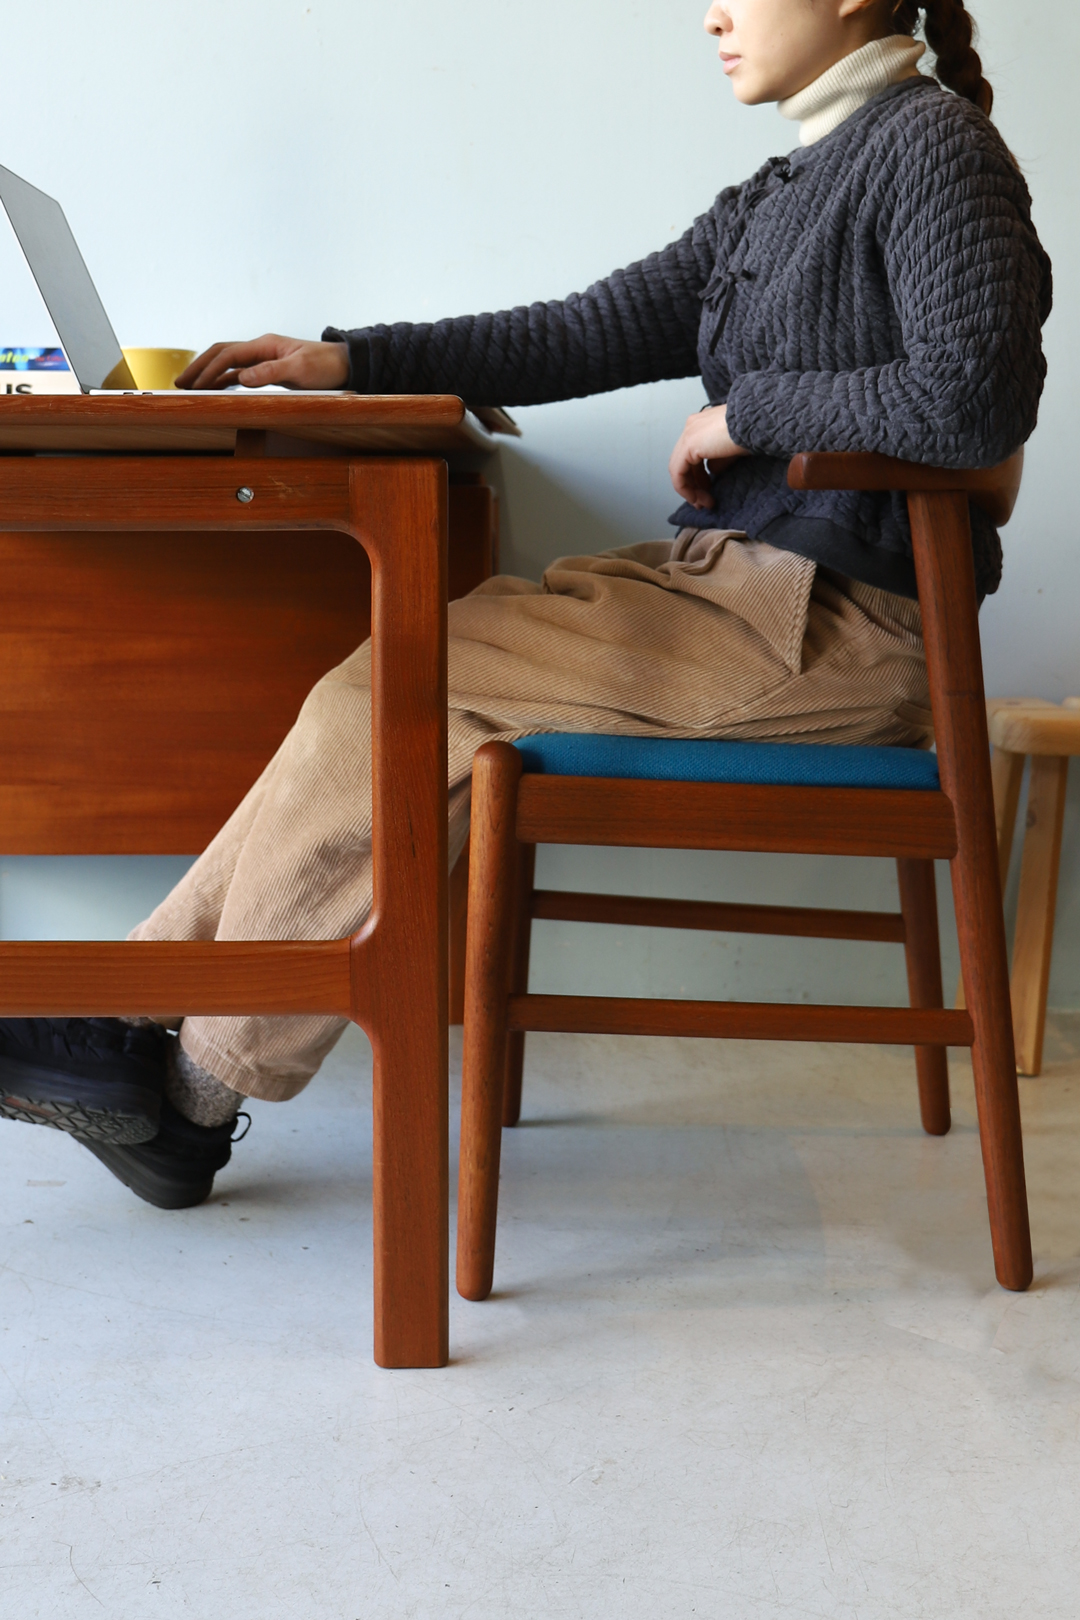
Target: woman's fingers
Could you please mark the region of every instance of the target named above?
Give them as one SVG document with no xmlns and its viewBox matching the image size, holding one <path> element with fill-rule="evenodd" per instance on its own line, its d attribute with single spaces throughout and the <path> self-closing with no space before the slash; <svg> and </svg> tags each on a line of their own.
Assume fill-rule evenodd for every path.
<svg viewBox="0 0 1080 1620">
<path fill-rule="evenodd" d="M 209 363 L 213 361 L 226 345 L 218 343 L 196 357 L 178 376 L 175 380 L 175 386 L 183 388 L 189 388 L 193 386 L 195 378 L 199 376 Z"/>
<path fill-rule="evenodd" d="M 711 509 L 714 503 L 703 457 L 699 454 L 688 429 L 683 434 L 675 447 L 669 462 L 669 472 L 673 487 L 682 498 L 699 510 Z"/>
<path fill-rule="evenodd" d="M 676 491 L 698 509 L 712 509 L 714 504 L 707 465 L 708 461 L 721 462 L 746 455 L 748 451 L 733 441 L 727 429 L 726 405 L 706 409 L 690 417 L 670 459 L 669 472 Z"/>
<path fill-rule="evenodd" d="M 288 349 L 277 356 L 241 369 L 241 381 L 248 386 L 282 385 L 303 389 L 336 389 L 344 387 L 348 379 L 350 362 L 347 345 L 342 342 L 304 342 L 291 340 Z"/>
<path fill-rule="evenodd" d="M 309 342 L 266 333 L 260 338 L 246 342 L 217 343 L 196 358 L 175 382 L 179 388 L 202 390 L 226 388 L 237 383 L 252 387 L 275 385 L 299 388 L 339 388 L 345 386 L 349 371 L 348 349 L 344 343 Z"/>
<path fill-rule="evenodd" d="M 266 360 L 258 363 L 240 366 L 236 373 L 236 380 L 244 387 L 262 387 L 272 385 L 301 387 L 318 385 L 306 381 L 306 376 L 296 362 L 295 357 L 291 356 L 283 359 Z"/>
<path fill-rule="evenodd" d="M 227 374 L 257 363 L 261 360 L 276 357 L 281 340 L 269 335 L 256 340 L 245 342 L 217 343 L 196 358 L 176 380 L 176 387 L 192 389 L 205 389 L 228 386 L 222 382 Z"/>
</svg>

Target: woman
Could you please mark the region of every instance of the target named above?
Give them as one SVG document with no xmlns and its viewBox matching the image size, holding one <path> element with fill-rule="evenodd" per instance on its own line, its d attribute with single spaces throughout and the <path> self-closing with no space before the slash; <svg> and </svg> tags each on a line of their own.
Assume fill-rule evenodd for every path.
<svg viewBox="0 0 1080 1620">
<path fill-rule="evenodd" d="M 541 585 L 500 577 L 450 608 L 450 846 L 453 859 L 466 839 L 471 758 L 481 741 L 546 730 L 927 745 L 930 737 L 926 676 L 905 503 L 900 496 L 789 491 L 785 463 L 796 450 L 871 451 L 954 467 L 997 464 L 1031 435 L 1044 375 L 1039 331 L 1050 309 L 1050 267 L 1032 228 L 1027 187 L 989 118 L 993 98 L 972 45 L 972 20 L 959 0 L 927 0 L 923 30 L 936 55 L 936 80 L 919 73 L 918 7 L 907 0 L 716 0 L 705 18 L 738 101 L 774 101 L 799 127 L 800 149 L 723 192 L 677 243 L 563 301 L 436 323 L 326 332 L 319 344 L 275 337 L 211 347 L 178 381 L 191 389 L 271 383 L 375 392 L 460 392 L 472 405 L 538 403 L 700 373 L 710 404 L 688 421 L 670 459 L 677 537 L 553 564 Z M 71 1130 L 143 1198 L 172 1208 L 201 1201 L 224 1162 L 241 1098 L 287 1099 L 309 1081 L 344 1026 L 337 1018 L 188 1018 L 177 1041 L 142 1020 L 5 1020 L 0 1025 L 0 1112 Z M 140 939 L 340 937 L 357 929 L 371 905 L 368 647 L 319 682 L 273 762 L 189 874 L 132 937 Z M 1002 559 L 994 527 L 973 511 L 976 576 L 981 596 L 997 588 Z"/>
</svg>

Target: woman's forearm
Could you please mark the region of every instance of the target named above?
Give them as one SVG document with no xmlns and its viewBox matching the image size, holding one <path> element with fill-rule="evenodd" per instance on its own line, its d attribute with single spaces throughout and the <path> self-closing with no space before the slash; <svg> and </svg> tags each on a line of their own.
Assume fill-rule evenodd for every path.
<svg viewBox="0 0 1080 1620">
<path fill-rule="evenodd" d="M 323 339 L 348 343 L 351 367 L 349 386 L 362 393 L 453 392 L 475 405 L 529 405 L 599 393 L 644 382 L 696 374 L 700 294 L 711 269 L 714 247 L 705 217 L 675 243 L 565 299 L 428 324 L 398 323 L 344 331 L 328 327 Z"/>
</svg>

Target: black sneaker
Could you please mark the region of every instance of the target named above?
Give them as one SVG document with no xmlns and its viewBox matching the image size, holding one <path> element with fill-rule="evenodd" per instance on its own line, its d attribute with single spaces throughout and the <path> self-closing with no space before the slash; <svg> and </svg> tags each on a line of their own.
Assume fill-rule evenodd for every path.
<svg viewBox="0 0 1080 1620">
<path fill-rule="evenodd" d="M 0 1117 L 53 1127 L 86 1139 L 127 1145 L 151 1139 L 157 1131 L 165 1080 L 166 1032 L 156 1026 L 133 1026 L 115 1018 L 0 1018 Z"/>
<path fill-rule="evenodd" d="M 178 1113 L 167 1099 L 161 1099 L 160 1127 L 154 1139 L 134 1145 L 121 1145 L 101 1140 L 83 1139 L 83 1143 L 124 1185 L 150 1204 L 163 1209 L 182 1209 L 202 1204 L 211 1194 L 215 1174 L 229 1162 L 236 1120 L 215 1128 L 195 1125 Z"/>
</svg>

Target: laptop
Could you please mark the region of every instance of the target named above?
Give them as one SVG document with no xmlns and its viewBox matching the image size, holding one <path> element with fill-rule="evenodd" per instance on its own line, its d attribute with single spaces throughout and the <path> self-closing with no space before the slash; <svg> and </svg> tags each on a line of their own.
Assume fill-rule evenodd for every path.
<svg viewBox="0 0 1080 1620">
<path fill-rule="evenodd" d="M 139 390 L 59 202 L 0 165 L 0 199 L 57 332 L 69 364 L 83 393 L 117 392 L 160 393 L 178 397 L 175 390 Z M 506 412 L 496 407 L 469 407 L 470 412 L 489 433 L 520 437 L 521 430 Z M 224 390 L 200 390 L 189 396 L 197 398 L 216 393 L 243 394 L 292 394 L 294 390 L 274 384 L 253 390 L 235 384 Z M 304 390 L 305 394 L 342 394 L 340 389 Z"/>
<path fill-rule="evenodd" d="M 53 323 L 69 364 L 82 392 L 170 392 L 139 390 L 59 202 L 4 167 L 0 166 L 0 199 Z M 250 390 L 236 387 L 225 390 L 206 390 L 199 393 L 230 392 L 292 392 L 281 388 Z"/>
<path fill-rule="evenodd" d="M 56 330 L 71 368 L 83 393 L 99 390 L 135 390 L 136 384 L 60 204 L 9 170 L 0 165 L 0 198 Z"/>
</svg>

